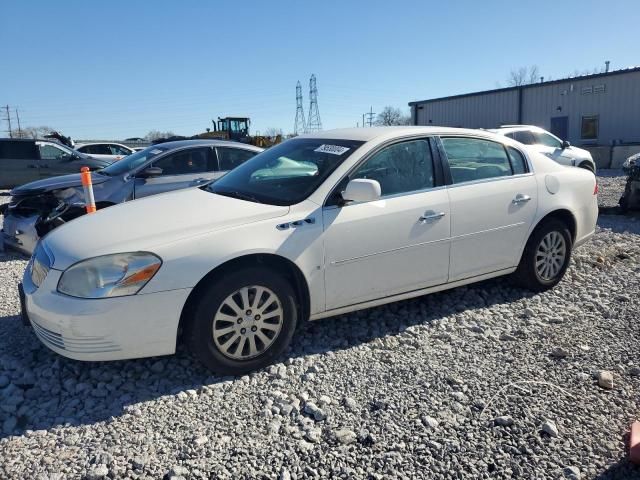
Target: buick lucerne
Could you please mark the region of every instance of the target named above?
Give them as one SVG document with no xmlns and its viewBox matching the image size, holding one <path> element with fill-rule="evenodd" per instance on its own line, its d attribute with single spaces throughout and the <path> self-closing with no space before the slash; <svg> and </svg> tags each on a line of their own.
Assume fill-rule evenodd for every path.
<svg viewBox="0 0 640 480">
<path fill-rule="evenodd" d="M 296 137 L 256 155 L 214 183 L 128 202 L 69 221 L 40 240 L 26 270 L 21 291 L 23 316 L 44 344 L 61 355 L 82 360 L 110 360 L 172 354 L 181 341 L 209 368 L 223 374 L 242 374 L 270 363 L 287 349 L 298 324 L 505 275 L 525 288 L 541 291 L 555 286 L 563 277 L 573 251 L 594 233 L 597 215 L 597 185 L 593 173 L 584 169 L 565 167 L 511 139 L 485 131 L 432 127 L 384 127 L 326 131 Z"/>
</svg>

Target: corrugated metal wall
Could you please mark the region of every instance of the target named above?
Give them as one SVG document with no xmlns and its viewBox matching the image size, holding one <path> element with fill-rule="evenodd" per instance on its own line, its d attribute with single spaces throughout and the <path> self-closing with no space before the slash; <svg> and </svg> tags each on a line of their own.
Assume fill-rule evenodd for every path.
<svg viewBox="0 0 640 480">
<path fill-rule="evenodd" d="M 517 123 L 518 117 L 518 91 L 512 91 L 500 92 L 432 102 L 419 105 L 418 112 L 418 125 L 431 125 L 472 128 L 493 128 L 505 123 Z"/>
<path fill-rule="evenodd" d="M 586 79 L 576 79 L 561 83 L 523 89 L 523 123 L 536 125 L 549 130 L 552 117 L 568 116 L 568 140 L 575 144 L 592 144 L 609 145 L 613 140 L 627 143 L 640 141 L 640 72 L 629 72 L 631 73 Z M 599 115 L 599 128 L 597 140 L 586 140 L 581 138 L 582 116 Z"/>
<path fill-rule="evenodd" d="M 609 145 L 613 140 L 628 143 L 640 141 L 640 70 L 589 78 L 568 79 L 562 82 L 522 88 L 522 123 L 536 125 L 551 130 L 551 117 L 568 116 L 568 140 L 577 145 Z M 507 90 L 425 102 L 413 107 L 417 125 L 434 125 L 473 128 L 494 128 L 502 124 L 518 124 L 518 90 Z M 594 140 L 581 139 L 582 116 L 599 115 L 598 139 Z"/>
</svg>

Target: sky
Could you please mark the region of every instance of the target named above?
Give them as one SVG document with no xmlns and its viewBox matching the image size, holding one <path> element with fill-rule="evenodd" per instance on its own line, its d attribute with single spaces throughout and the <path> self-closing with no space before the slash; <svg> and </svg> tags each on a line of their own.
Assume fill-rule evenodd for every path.
<svg viewBox="0 0 640 480">
<path fill-rule="evenodd" d="M 0 105 L 10 105 L 14 122 L 17 107 L 22 126 L 49 126 L 75 139 L 120 139 L 146 135 L 150 130 L 171 131 L 185 136 L 203 132 L 217 116 L 248 116 L 253 134 L 274 127 L 292 133 L 295 115 L 295 85 L 302 82 L 305 116 L 309 108 L 309 77 L 316 74 L 319 110 L 324 128 L 355 127 L 370 108 L 376 113 L 388 105 L 408 111 L 407 102 L 506 86 L 510 70 L 536 64 L 544 77 L 561 78 L 578 71 L 592 71 L 610 60 L 612 70 L 640 64 L 639 36 L 640 4 L 639 0 L 469 1 L 386 0 L 352 1 L 166 1 L 113 0 L 102 2 L 80 0 L 0 2 Z M 0 136 L 7 127 L 0 109 Z"/>
</svg>

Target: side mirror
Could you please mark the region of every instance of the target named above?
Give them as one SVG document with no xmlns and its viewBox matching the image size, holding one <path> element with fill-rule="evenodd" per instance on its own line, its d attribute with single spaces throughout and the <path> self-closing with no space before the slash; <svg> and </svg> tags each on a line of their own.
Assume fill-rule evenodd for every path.
<svg viewBox="0 0 640 480">
<path fill-rule="evenodd" d="M 342 195 L 343 200 L 347 201 L 362 202 L 367 202 L 379 199 L 381 195 L 381 187 L 379 181 L 368 179 L 356 179 L 349 181 Z"/>
<path fill-rule="evenodd" d="M 562 144 L 562 149 L 567 148 L 571 146 L 570 142 L 566 140 L 564 140 Z"/>
<path fill-rule="evenodd" d="M 161 176 L 163 172 L 162 168 L 156 167 L 149 167 L 139 172 L 137 176 L 141 178 L 152 178 L 156 177 Z"/>
</svg>

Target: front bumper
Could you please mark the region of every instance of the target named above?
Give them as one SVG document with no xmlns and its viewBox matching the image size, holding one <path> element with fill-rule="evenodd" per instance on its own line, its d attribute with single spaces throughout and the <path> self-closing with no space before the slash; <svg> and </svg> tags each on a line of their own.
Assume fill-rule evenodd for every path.
<svg viewBox="0 0 640 480">
<path fill-rule="evenodd" d="M 80 299 L 60 294 L 56 290 L 61 271 L 50 270 L 41 286 L 37 289 L 31 281 L 29 271 L 25 272 L 23 280 L 25 310 L 36 335 L 49 348 L 60 355 L 77 360 L 96 361 L 128 359 L 171 354 L 175 353 L 178 325 L 181 312 L 191 289 L 184 289 L 104 299 Z"/>
<path fill-rule="evenodd" d="M 4 244 L 5 248 L 10 248 L 30 256 L 34 251 L 39 238 L 35 226 L 39 216 L 35 215 L 27 217 L 16 216 L 11 214 L 3 217 L 2 240 Z"/>
</svg>

